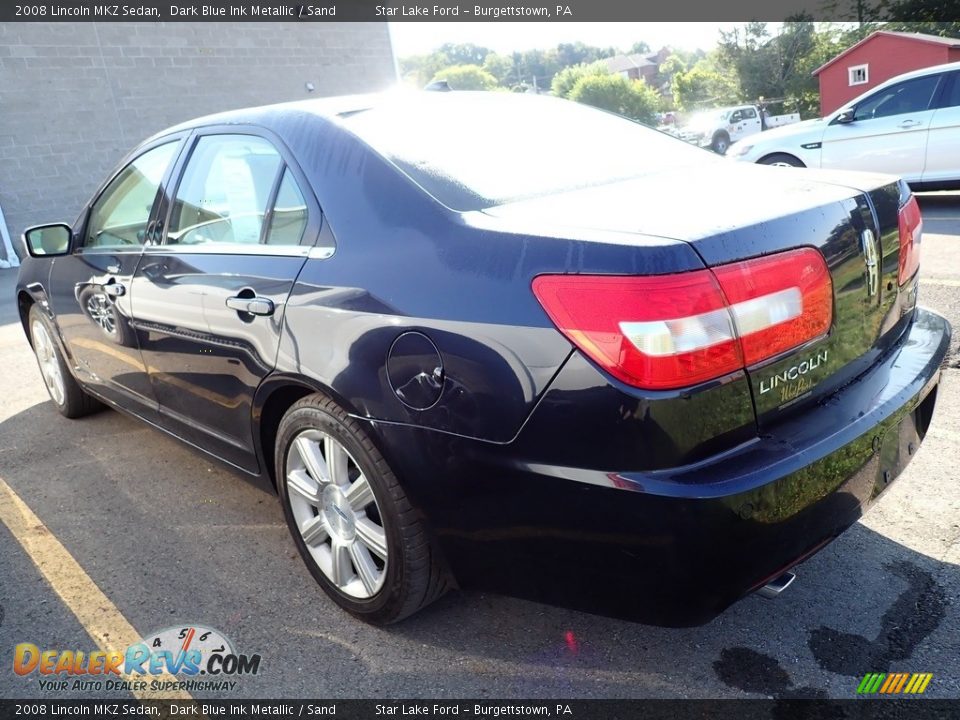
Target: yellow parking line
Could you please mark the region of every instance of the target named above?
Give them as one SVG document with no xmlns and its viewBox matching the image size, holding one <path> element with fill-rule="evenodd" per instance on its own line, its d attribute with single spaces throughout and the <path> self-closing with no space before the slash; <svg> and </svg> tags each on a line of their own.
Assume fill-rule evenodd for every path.
<svg viewBox="0 0 960 720">
<path fill-rule="evenodd" d="M 141 641 L 142 637 L 51 532 L 4 480 L 0 477 L 0 519 L 10 531 L 59 597 L 70 610 L 101 650 L 123 652 L 131 645 Z M 139 699 L 166 699 L 191 700 L 192 696 L 184 691 L 131 691 Z M 165 674 L 150 677 L 160 681 L 176 681 L 175 677 Z"/>
</svg>

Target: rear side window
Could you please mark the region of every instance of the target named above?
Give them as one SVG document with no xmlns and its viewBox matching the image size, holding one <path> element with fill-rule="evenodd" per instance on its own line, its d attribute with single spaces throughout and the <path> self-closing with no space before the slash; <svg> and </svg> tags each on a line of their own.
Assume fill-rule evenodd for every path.
<svg viewBox="0 0 960 720">
<path fill-rule="evenodd" d="M 211 135 L 201 137 L 194 148 L 178 188 L 171 217 L 167 242 L 185 245 L 220 243 L 259 244 L 261 240 L 268 207 L 283 165 L 279 152 L 267 141 L 256 136 L 236 135 Z"/>
<path fill-rule="evenodd" d="M 306 202 L 303 194 L 290 170 L 286 169 L 279 187 L 274 205 L 269 231 L 266 238 L 267 243 L 273 245 L 296 245 L 300 243 L 307 224 L 308 219 Z"/>
<path fill-rule="evenodd" d="M 878 92 L 859 103 L 855 112 L 855 120 L 865 120 L 925 111 L 930 107 L 930 103 L 941 76 L 936 74 L 907 81 L 893 85 Z"/>
</svg>

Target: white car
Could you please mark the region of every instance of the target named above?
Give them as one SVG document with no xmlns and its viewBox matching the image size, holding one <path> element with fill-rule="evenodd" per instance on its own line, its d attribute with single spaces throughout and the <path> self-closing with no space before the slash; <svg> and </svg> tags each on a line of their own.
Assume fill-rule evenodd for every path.
<svg viewBox="0 0 960 720">
<path fill-rule="evenodd" d="M 785 166 L 870 171 L 899 175 L 916 189 L 960 189 L 960 63 L 951 63 L 906 73 L 891 79 L 861 95 L 840 109 L 821 119 L 807 121 L 752 136 L 732 145 L 727 155 L 735 160 Z"/>
</svg>

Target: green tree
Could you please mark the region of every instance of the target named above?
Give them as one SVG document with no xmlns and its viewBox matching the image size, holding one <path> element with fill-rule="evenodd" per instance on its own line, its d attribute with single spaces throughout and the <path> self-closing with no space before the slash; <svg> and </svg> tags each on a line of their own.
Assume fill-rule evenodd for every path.
<svg viewBox="0 0 960 720">
<path fill-rule="evenodd" d="M 740 89 L 735 72 L 724 71 L 715 54 L 702 59 L 687 71 L 675 73 L 672 82 L 672 90 L 675 103 L 679 109 L 687 112 L 705 108 L 734 104 L 740 101 Z"/>
<path fill-rule="evenodd" d="M 445 56 L 449 65 L 482 65 L 486 57 L 492 52 L 488 48 L 470 43 L 457 44 L 453 43 L 447 43 L 439 47 L 435 53 Z"/>
<path fill-rule="evenodd" d="M 511 57 L 497 54 L 498 53 L 490 53 L 486 57 L 483 63 L 483 69 L 494 77 L 499 85 L 503 87 L 510 87 L 517 78 L 516 72 Z"/>
<path fill-rule="evenodd" d="M 441 53 L 436 52 L 426 55 L 409 56 L 399 60 L 401 80 L 419 89 L 426 85 L 439 71 L 451 65 L 448 57 Z"/>
<path fill-rule="evenodd" d="M 775 36 L 771 35 L 767 23 L 757 22 L 747 23 L 730 32 L 722 33 L 719 49 L 722 62 L 734 70 L 744 98 L 754 101 L 761 97 L 782 101 L 786 110 L 798 110 L 805 114 L 815 113 L 818 105 L 818 80 L 810 73 L 819 66 L 813 64 L 826 55 L 836 49 L 835 34 L 828 31 L 822 38 L 809 14 L 799 14 L 786 19 Z"/>
<path fill-rule="evenodd" d="M 659 103 L 659 94 L 643 82 L 629 80 L 620 75 L 594 75 L 581 76 L 569 94 L 569 99 L 613 112 L 649 125 L 654 125 Z"/>
<path fill-rule="evenodd" d="M 491 90 L 497 87 L 497 81 L 495 77 L 477 65 L 457 65 L 438 71 L 432 80 L 446 80 L 452 90 Z"/>
<path fill-rule="evenodd" d="M 617 54 L 615 49 L 611 47 L 605 48 L 598 48 L 578 41 L 573 43 L 561 43 L 556 47 L 557 62 L 561 68 L 584 64 L 589 64 L 603 58 L 612 57 Z"/>
<path fill-rule="evenodd" d="M 651 51 L 649 44 L 643 41 L 639 41 L 634 43 L 628 51 L 628 54 L 640 54 L 642 55 L 649 54 Z"/>
<path fill-rule="evenodd" d="M 581 78 L 588 76 L 597 76 L 608 75 L 609 71 L 604 61 L 599 61 L 589 64 L 581 64 L 565 68 L 555 75 L 551 87 L 551 91 L 556 97 L 569 98 L 574 87 Z"/>
</svg>

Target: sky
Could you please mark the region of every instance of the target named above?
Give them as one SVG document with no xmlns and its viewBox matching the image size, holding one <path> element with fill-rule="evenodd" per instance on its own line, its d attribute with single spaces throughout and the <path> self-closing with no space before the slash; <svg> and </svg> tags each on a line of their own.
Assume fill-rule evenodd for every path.
<svg viewBox="0 0 960 720">
<path fill-rule="evenodd" d="M 739 23 L 695 22 L 611 23 L 545 22 L 408 22 L 389 23 L 396 57 L 403 57 L 415 54 L 428 53 L 444 43 L 471 43 L 489 48 L 500 53 L 538 48 L 547 49 L 563 42 L 581 41 L 589 45 L 627 49 L 636 41 L 645 41 L 654 51 L 665 45 L 680 49 L 713 49 L 719 39 L 719 30 L 728 30 Z"/>
</svg>

